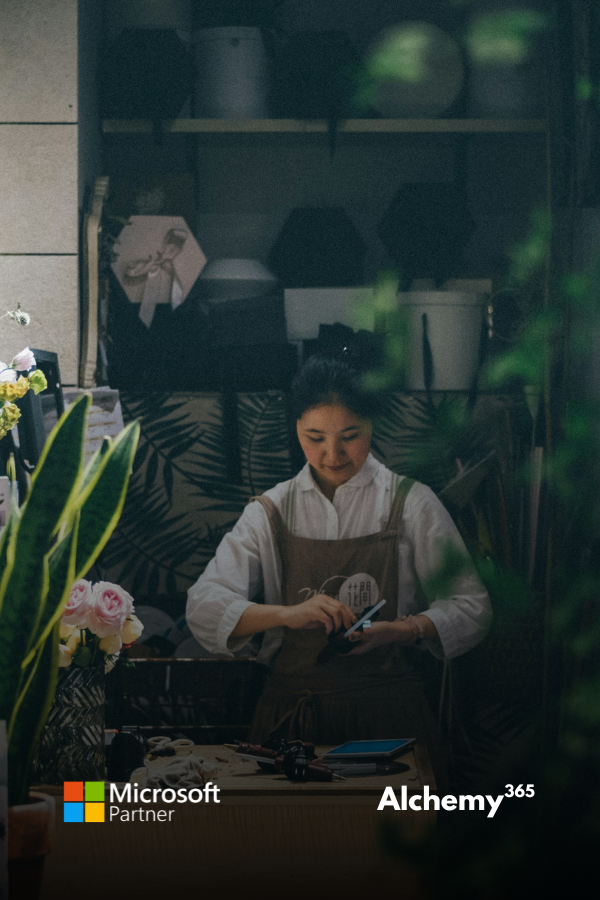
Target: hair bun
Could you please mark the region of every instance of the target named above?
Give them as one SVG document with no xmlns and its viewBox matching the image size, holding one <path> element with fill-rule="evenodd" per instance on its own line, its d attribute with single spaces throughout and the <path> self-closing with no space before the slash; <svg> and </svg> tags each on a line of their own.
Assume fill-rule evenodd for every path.
<svg viewBox="0 0 600 900">
<path fill-rule="evenodd" d="M 384 335 L 363 330 L 356 332 L 348 326 L 338 323 L 331 325 L 320 324 L 317 346 L 318 354 L 344 360 L 349 366 L 361 372 L 381 366 L 383 360 L 383 341 Z"/>
</svg>

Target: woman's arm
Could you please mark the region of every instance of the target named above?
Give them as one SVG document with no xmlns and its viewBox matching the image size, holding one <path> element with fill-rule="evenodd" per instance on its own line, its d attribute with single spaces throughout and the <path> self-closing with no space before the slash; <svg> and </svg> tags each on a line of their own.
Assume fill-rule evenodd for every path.
<svg viewBox="0 0 600 900">
<path fill-rule="evenodd" d="M 251 601 L 260 588 L 265 568 L 274 572 L 277 566 L 270 525 L 261 505 L 256 503 L 248 505 L 232 531 L 223 538 L 214 557 L 203 574 L 188 592 L 186 619 L 195 638 L 210 652 L 228 656 L 242 648 L 253 634 L 276 627 L 305 628 L 325 627 L 326 633 L 350 626 L 355 620 L 355 616 L 346 606 L 326 595 L 317 595 L 309 600 L 291 607 L 271 603 L 258 604 Z M 270 591 L 272 598 L 277 592 L 277 586 L 271 583 Z"/>
<path fill-rule="evenodd" d="M 269 526 L 260 504 L 251 504 L 245 510 L 231 532 L 225 535 L 218 547 L 215 555 L 195 584 L 189 589 L 186 611 L 186 620 L 195 638 L 210 652 L 227 656 L 242 648 L 249 639 L 249 635 L 231 639 L 231 634 L 244 611 L 251 606 L 257 606 L 250 601 L 260 589 L 263 576 L 261 557 L 268 545 Z"/>
<path fill-rule="evenodd" d="M 421 610 L 419 618 L 428 618 L 436 628 L 440 643 L 427 641 L 428 648 L 439 658 L 454 658 L 476 646 L 486 635 L 491 623 L 492 611 L 489 596 L 477 573 L 473 562 L 449 513 L 430 488 L 420 484 L 417 494 L 407 497 L 405 531 L 412 555 L 412 562 L 422 598 L 429 608 Z"/>
<path fill-rule="evenodd" d="M 402 645 L 414 644 L 419 640 L 427 640 L 439 643 L 439 636 L 434 623 L 429 617 L 420 614 L 416 616 L 406 617 L 389 622 L 373 622 L 370 628 L 361 633 L 355 631 L 348 639 L 359 644 L 351 651 L 350 655 L 360 655 L 368 652 L 384 644 L 391 643 L 398 643 Z"/>
<path fill-rule="evenodd" d="M 359 655 L 386 643 L 409 644 L 420 638 L 437 658 L 452 658 L 466 652 L 482 640 L 491 624 L 491 604 L 458 531 L 448 512 L 432 491 L 419 483 L 410 492 L 406 500 L 400 555 L 400 608 L 409 608 L 421 598 L 421 612 L 407 618 L 403 616 L 392 622 L 374 622 L 369 630 L 350 638 L 358 643 L 351 653 Z"/>
<path fill-rule="evenodd" d="M 245 609 L 231 634 L 233 638 L 252 634 L 272 628 L 284 626 L 294 629 L 304 629 L 324 627 L 327 635 L 333 630 L 338 631 L 349 628 L 357 619 L 346 605 L 324 594 L 319 594 L 304 602 L 293 606 L 252 604 Z"/>
</svg>

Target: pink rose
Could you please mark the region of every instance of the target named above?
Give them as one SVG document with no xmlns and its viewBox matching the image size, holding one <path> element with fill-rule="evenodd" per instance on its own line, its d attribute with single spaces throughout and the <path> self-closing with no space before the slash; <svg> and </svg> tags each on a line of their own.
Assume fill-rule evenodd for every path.
<svg viewBox="0 0 600 900">
<path fill-rule="evenodd" d="M 88 609 L 87 626 L 92 632 L 102 638 L 109 635 L 120 634 L 127 618 L 133 611 L 133 598 L 124 590 L 120 586 L 105 582 L 99 582 L 92 587 L 91 601 Z"/>
<path fill-rule="evenodd" d="M 70 596 L 62 616 L 62 622 L 66 625 L 76 628 L 83 628 L 87 627 L 87 619 L 92 593 L 92 584 L 82 578 L 73 585 Z"/>
</svg>

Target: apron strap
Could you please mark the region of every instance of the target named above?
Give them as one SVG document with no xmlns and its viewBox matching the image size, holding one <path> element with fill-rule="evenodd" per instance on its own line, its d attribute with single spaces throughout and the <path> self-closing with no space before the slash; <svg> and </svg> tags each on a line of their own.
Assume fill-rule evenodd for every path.
<svg viewBox="0 0 600 900">
<path fill-rule="evenodd" d="M 397 530 L 398 532 L 407 496 L 416 480 L 404 477 L 399 483 L 391 508 L 386 530 Z M 279 540 L 288 532 L 280 512 L 274 502 L 268 497 L 264 495 L 256 495 L 247 502 L 258 501 L 264 508 L 274 533 L 274 536 Z"/>
<path fill-rule="evenodd" d="M 391 506 L 390 514 L 386 530 L 400 531 L 400 524 L 406 499 L 410 490 L 415 483 L 414 479 L 404 477 L 399 483 L 396 493 Z"/>
<path fill-rule="evenodd" d="M 262 505 L 267 515 L 277 543 L 279 546 L 281 540 L 285 535 L 287 531 L 284 521 L 275 503 L 268 497 L 264 495 L 256 495 L 247 502 L 257 501 Z"/>
</svg>

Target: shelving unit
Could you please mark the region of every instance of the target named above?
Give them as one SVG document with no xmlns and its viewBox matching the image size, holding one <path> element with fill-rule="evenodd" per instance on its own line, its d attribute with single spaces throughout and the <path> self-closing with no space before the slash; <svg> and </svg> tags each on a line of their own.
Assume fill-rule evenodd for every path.
<svg viewBox="0 0 600 900">
<path fill-rule="evenodd" d="M 547 131 L 546 119 L 441 119 L 348 119 L 338 121 L 337 130 L 339 134 L 381 134 L 426 133 L 467 134 L 484 133 L 538 133 Z M 240 119 L 185 119 L 161 120 L 161 133 L 198 134 L 313 134 L 328 133 L 329 123 L 323 120 L 271 119 Z M 103 134 L 152 134 L 155 124 L 149 119 L 126 120 L 116 119 L 104 119 L 102 125 Z"/>
</svg>

